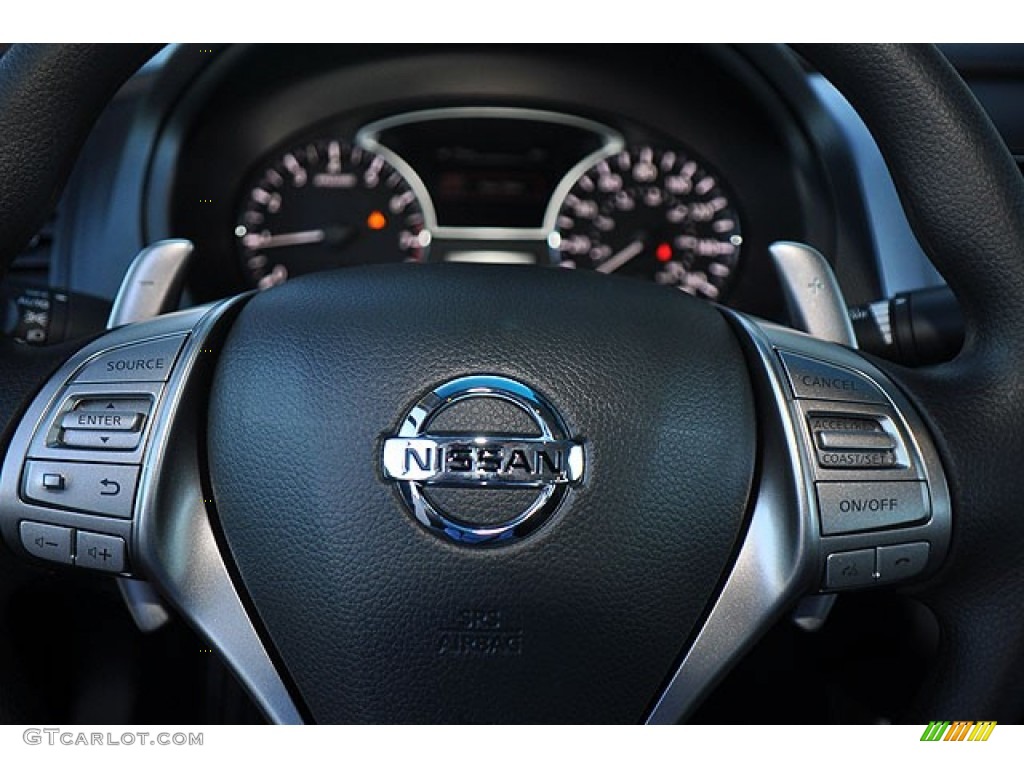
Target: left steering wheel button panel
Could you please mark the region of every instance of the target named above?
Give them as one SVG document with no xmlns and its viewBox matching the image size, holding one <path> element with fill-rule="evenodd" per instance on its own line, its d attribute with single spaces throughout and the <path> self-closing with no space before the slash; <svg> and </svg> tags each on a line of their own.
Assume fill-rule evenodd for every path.
<svg viewBox="0 0 1024 768">
<path fill-rule="evenodd" d="M 22 491 L 25 498 L 45 505 L 129 520 L 132 516 L 133 499 L 139 472 L 138 467 L 121 465 L 41 461 L 30 460 L 25 463 Z"/>
<path fill-rule="evenodd" d="M 209 368 L 196 365 L 205 349 L 200 342 L 187 346 L 199 331 L 208 335 L 224 312 L 240 302 L 232 298 L 215 307 L 198 307 L 119 327 L 78 351 L 54 374 L 34 398 L 11 439 L 0 476 L 0 533 L 8 544 L 31 556 L 90 570 L 129 575 L 141 566 L 133 547 L 146 497 L 142 468 L 158 464 L 152 454 L 151 437 L 163 441 L 159 428 L 169 386 L 177 397 L 184 391 L 186 378 L 174 383 L 178 369 Z M 188 366 L 180 361 L 187 348 Z"/>
<path fill-rule="evenodd" d="M 103 352 L 88 361 L 73 378 L 73 383 L 80 384 L 86 383 L 163 382 L 168 379 L 175 360 L 186 338 L 186 335 L 174 335 L 119 347 Z"/>
</svg>

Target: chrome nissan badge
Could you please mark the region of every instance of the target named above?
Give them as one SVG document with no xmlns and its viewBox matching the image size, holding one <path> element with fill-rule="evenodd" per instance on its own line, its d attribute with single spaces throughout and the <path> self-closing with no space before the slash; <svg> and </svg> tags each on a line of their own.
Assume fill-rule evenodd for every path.
<svg viewBox="0 0 1024 768">
<path fill-rule="evenodd" d="M 539 394 L 520 382 L 497 376 L 473 376 L 455 379 L 433 390 L 407 413 L 396 435 L 384 440 L 382 455 L 383 477 L 398 482 L 400 491 L 416 520 L 433 532 L 463 544 L 479 545 L 511 542 L 537 529 L 559 506 L 571 486 L 580 482 L 584 474 L 584 451 L 582 443 L 571 439 L 560 416 Z M 456 423 L 487 421 L 497 408 L 511 409 L 525 428 L 500 432 L 482 428 L 478 432 L 437 426 L 458 409 L 462 410 Z"/>
</svg>

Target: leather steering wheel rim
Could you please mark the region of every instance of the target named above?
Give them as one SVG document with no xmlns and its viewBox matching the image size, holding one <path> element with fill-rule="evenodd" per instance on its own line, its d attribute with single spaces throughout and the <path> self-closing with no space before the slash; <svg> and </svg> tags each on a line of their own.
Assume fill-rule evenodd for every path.
<svg viewBox="0 0 1024 768">
<path fill-rule="evenodd" d="M 1024 182 L 995 127 L 959 76 L 938 50 L 931 46 L 806 46 L 800 49 L 836 84 L 868 124 L 889 166 L 911 225 L 927 254 L 957 296 L 966 321 L 966 340 L 960 355 L 950 363 L 914 370 L 882 365 L 916 403 L 930 424 L 944 461 L 953 501 L 954 529 L 950 554 L 942 574 L 917 595 L 935 612 L 941 630 L 938 658 L 910 716 L 917 719 L 962 718 L 1019 721 L 1021 714 L 1021 687 L 1024 670 L 1018 649 L 1024 637 L 1024 613 L 1019 608 L 1024 520 L 1016 511 L 1023 488 L 1018 458 L 1024 437 L 1024 398 L 1018 374 L 1024 361 L 1024 265 Z"/>
<path fill-rule="evenodd" d="M 918 371 L 878 363 L 900 384 L 925 417 L 941 453 L 951 491 L 954 528 L 950 554 L 940 575 L 916 589 L 917 596 L 933 609 L 942 627 L 938 660 L 910 718 L 1018 720 L 1024 668 L 1014 649 L 1024 641 L 1024 612 L 1016 607 L 1024 595 L 1023 568 L 1024 516 L 1017 514 L 1017 500 L 1024 495 L 1024 477 L 1017 460 L 1024 445 L 1024 394 L 1018 377 L 1024 354 L 1024 182 L 991 122 L 944 57 L 932 46 L 799 46 L 799 51 L 833 81 L 865 120 L 886 158 L 916 236 L 961 303 L 967 330 L 964 349 L 954 361 Z M 15 46 L 0 61 L 0 261 L 6 264 L 34 232 L 57 197 L 94 120 L 121 83 L 153 52 L 154 46 Z M 66 348 L 24 350 L 10 344 L 0 347 L 3 386 L 0 398 L 0 419 L 8 436 L 27 398 L 68 353 Z"/>
</svg>

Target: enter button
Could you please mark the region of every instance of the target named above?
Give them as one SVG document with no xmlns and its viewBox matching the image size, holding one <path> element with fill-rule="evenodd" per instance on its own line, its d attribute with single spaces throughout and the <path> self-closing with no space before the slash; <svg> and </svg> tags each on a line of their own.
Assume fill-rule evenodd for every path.
<svg viewBox="0 0 1024 768">
<path fill-rule="evenodd" d="M 66 430 L 99 430 L 111 432 L 116 431 L 133 431 L 137 429 L 142 417 L 140 413 L 118 410 L 109 411 L 76 409 L 64 415 L 60 426 Z"/>
<path fill-rule="evenodd" d="M 877 483 L 829 482 L 817 483 L 817 491 L 823 536 L 891 527 L 926 521 L 930 516 L 930 501 L 926 483 L 914 481 Z"/>
</svg>

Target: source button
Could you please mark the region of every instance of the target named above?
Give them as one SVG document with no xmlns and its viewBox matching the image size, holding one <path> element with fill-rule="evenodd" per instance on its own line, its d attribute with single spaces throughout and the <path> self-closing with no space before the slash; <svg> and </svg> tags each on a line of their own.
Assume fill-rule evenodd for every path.
<svg viewBox="0 0 1024 768">
<path fill-rule="evenodd" d="M 86 383 L 145 382 L 162 382 L 168 379 L 176 357 L 185 339 L 185 335 L 175 335 L 116 348 L 102 353 L 86 363 L 72 381 L 77 384 Z"/>
</svg>

